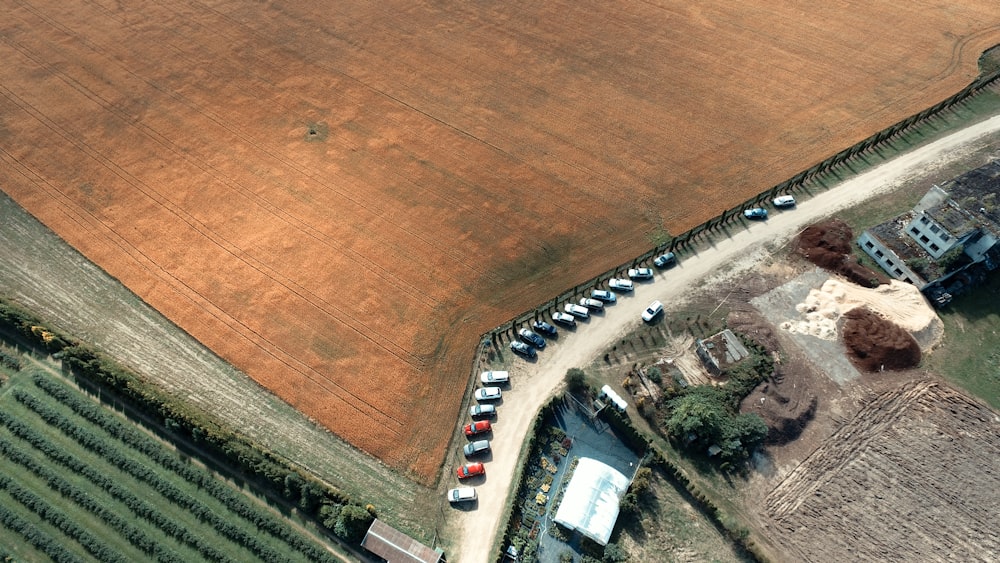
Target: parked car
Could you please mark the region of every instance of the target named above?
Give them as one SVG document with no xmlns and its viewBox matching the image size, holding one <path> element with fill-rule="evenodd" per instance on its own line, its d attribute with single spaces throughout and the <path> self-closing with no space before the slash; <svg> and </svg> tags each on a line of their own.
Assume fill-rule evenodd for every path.
<svg viewBox="0 0 1000 563">
<path fill-rule="evenodd" d="M 519 337 L 526 343 L 531 345 L 538 349 L 542 349 L 545 347 L 546 343 L 542 336 L 526 328 L 521 328 L 518 332 Z"/>
<path fill-rule="evenodd" d="M 611 278 L 608 283 L 611 288 L 618 291 L 627 292 L 633 291 L 634 287 L 634 283 L 630 279 L 616 278 Z"/>
<path fill-rule="evenodd" d="M 744 216 L 749 219 L 758 219 L 762 220 L 766 219 L 768 214 L 766 209 L 758 207 L 756 208 L 748 209 L 743 212 Z"/>
<path fill-rule="evenodd" d="M 471 417 L 475 419 L 486 418 L 492 417 L 496 415 L 496 407 L 491 404 L 478 404 L 470 406 L 469 412 Z"/>
<path fill-rule="evenodd" d="M 649 279 L 653 278 L 653 273 L 652 269 L 648 268 L 635 268 L 627 270 L 628 277 L 634 280 L 637 279 Z"/>
<path fill-rule="evenodd" d="M 475 488 L 471 487 L 462 487 L 449 490 L 447 495 L 448 499 L 451 503 L 459 503 L 475 501 L 477 498 L 477 494 Z"/>
<path fill-rule="evenodd" d="M 667 253 L 659 256 L 654 259 L 653 262 L 654 265 L 659 268 L 665 268 L 676 264 L 676 255 L 672 251 Z"/>
<path fill-rule="evenodd" d="M 544 321 L 533 321 L 531 325 L 533 330 L 540 333 L 551 337 L 556 336 L 558 332 L 556 327 Z"/>
<path fill-rule="evenodd" d="M 594 310 L 604 310 L 604 302 L 596 299 L 588 298 L 581 298 L 578 304 L 589 309 Z"/>
<path fill-rule="evenodd" d="M 663 304 L 659 301 L 654 301 L 642 312 L 642 319 L 647 322 L 651 321 L 659 315 L 663 310 Z"/>
<path fill-rule="evenodd" d="M 554 321 L 567 326 L 575 326 L 575 317 L 567 313 L 563 312 L 556 312 L 552 314 L 553 321 Z"/>
<path fill-rule="evenodd" d="M 612 303 L 616 302 L 617 298 L 615 294 L 610 291 L 604 290 L 600 290 L 596 289 L 591 291 L 591 297 L 600 301 Z"/>
<path fill-rule="evenodd" d="M 470 457 L 484 453 L 490 449 L 490 442 L 484 439 L 468 443 L 463 447 L 463 452 L 466 457 Z"/>
<path fill-rule="evenodd" d="M 483 384 L 488 384 L 505 383 L 509 381 L 509 371 L 483 371 L 481 375 L 480 379 Z"/>
<path fill-rule="evenodd" d="M 459 479 L 463 479 L 483 475 L 485 475 L 485 465 L 481 462 L 476 462 L 472 463 L 466 464 L 458 468 L 456 472 Z"/>
<path fill-rule="evenodd" d="M 513 352 L 520 354 L 524 356 L 532 359 L 536 357 L 536 353 L 535 349 L 531 346 L 523 342 L 517 341 L 510 342 L 510 347 Z"/>
<path fill-rule="evenodd" d="M 585 319 L 589 317 L 589 311 L 586 307 L 579 305 L 571 303 L 567 303 L 564 308 L 565 312 L 569 313 L 575 317 Z"/>
<path fill-rule="evenodd" d="M 772 202 L 775 207 L 791 207 L 797 205 L 794 197 L 790 195 L 784 195 L 773 199 Z"/>
<path fill-rule="evenodd" d="M 476 400 L 481 402 L 499 400 L 502 395 L 500 387 L 490 386 L 477 389 L 474 394 Z"/>
<path fill-rule="evenodd" d="M 478 421 L 465 425 L 463 429 L 466 436 L 472 436 L 491 431 L 491 423 L 487 420 L 481 420 L 483 421 Z"/>
</svg>

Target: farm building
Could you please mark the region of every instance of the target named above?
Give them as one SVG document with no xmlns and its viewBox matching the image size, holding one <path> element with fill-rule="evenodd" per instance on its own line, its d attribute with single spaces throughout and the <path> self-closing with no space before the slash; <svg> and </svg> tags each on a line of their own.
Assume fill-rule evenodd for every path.
<svg viewBox="0 0 1000 563">
<path fill-rule="evenodd" d="M 629 486 L 629 478 L 611 467 L 592 458 L 581 458 L 565 491 L 554 521 L 565 527 L 576 531 L 602 545 L 607 545 L 619 513 L 619 502 Z"/>
<path fill-rule="evenodd" d="M 361 544 L 366 549 L 388 563 L 439 563 L 444 560 L 444 554 L 439 550 L 432 549 L 376 518 L 371 525 Z"/>
<path fill-rule="evenodd" d="M 705 339 L 696 340 L 696 352 L 711 375 L 718 376 L 723 372 L 749 356 L 749 352 L 737 336 L 730 329 L 726 329 Z"/>
<path fill-rule="evenodd" d="M 868 229 L 858 239 L 858 245 L 892 277 L 915 285 L 936 304 L 945 305 L 954 294 L 972 286 L 977 279 L 1000 265 L 1000 210 L 997 199 L 1000 195 L 1000 161 L 993 162 L 952 179 L 940 186 L 933 186 L 913 209 L 891 220 Z"/>
</svg>

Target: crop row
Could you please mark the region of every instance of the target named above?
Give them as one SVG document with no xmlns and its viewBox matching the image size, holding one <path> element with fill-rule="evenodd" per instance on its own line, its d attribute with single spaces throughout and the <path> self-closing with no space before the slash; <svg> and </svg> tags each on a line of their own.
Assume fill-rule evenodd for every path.
<svg viewBox="0 0 1000 563">
<path fill-rule="evenodd" d="M 305 555 L 312 561 L 335 561 L 329 554 L 301 536 L 286 524 L 252 503 L 244 496 L 208 473 L 183 462 L 164 448 L 161 444 L 78 393 L 44 375 L 36 374 L 33 379 L 34 383 L 50 396 L 69 408 L 77 415 L 98 426 L 112 437 L 148 457 L 165 469 L 174 473 L 205 491 L 225 505 L 227 509 L 249 522 L 258 529 L 268 533 Z"/>
<path fill-rule="evenodd" d="M 11 479 L 5 476 L 0 476 L 0 489 L 5 490 L 13 499 L 70 538 L 76 541 L 92 556 L 102 562 L 118 562 L 125 563 L 129 561 L 122 553 L 110 547 L 103 541 L 92 534 L 64 512 L 53 506 L 30 490 L 19 485 Z"/>
<path fill-rule="evenodd" d="M 194 496 L 186 493 L 145 465 L 124 455 L 122 451 L 108 443 L 107 439 L 92 432 L 88 429 L 80 426 L 62 413 L 22 390 L 13 390 L 14 398 L 32 411 L 47 423 L 78 443 L 82 447 L 98 455 L 119 469 L 144 483 L 176 505 L 186 510 L 236 544 L 244 546 L 258 557 L 267 561 L 289 561 L 286 556 L 261 541 L 259 537 L 246 531 L 213 511 Z"/>
<path fill-rule="evenodd" d="M 0 503 L 0 524 L 22 536 L 28 544 L 48 556 L 57 563 L 83 563 L 81 559 L 65 548 L 48 534 L 22 518 L 6 506 Z"/>
<path fill-rule="evenodd" d="M 139 528 L 103 505 L 94 497 L 65 479 L 47 465 L 40 463 L 20 449 L 13 443 L 0 437 L 0 455 L 15 463 L 45 482 L 48 487 L 96 516 L 133 546 L 154 557 L 157 561 L 182 563 L 183 559 L 159 543 Z"/>
<path fill-rule="evenodd" d="M 227 555 L 197 534 L 193 533 L 185 527 L 164 516 L 158 508 L 140 498 L 110 477 L 78 459 L 60 447 L 49 441 L 34 429 L 4 412 L 0 411 L 0 425 L 6 426 L 15 436 L 25 441 L 53 461 L 86 479 L 126 506 L 135 515 L 149 522 L 170 536 L 198 551 L 207 560 L 219 563 L 235 563 Z"/>
</svg>

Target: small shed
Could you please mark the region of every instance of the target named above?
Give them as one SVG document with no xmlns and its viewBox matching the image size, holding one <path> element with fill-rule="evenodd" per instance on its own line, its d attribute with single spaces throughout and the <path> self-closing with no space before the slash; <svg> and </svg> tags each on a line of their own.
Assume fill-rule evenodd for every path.
<svg viewBox="0 0 1000 563">
<path fill-rule="evenodd" d="M 723 371 L 732 367 L 748 357 L 750 353 L 736 335 L 730 329 L 726 329 L 705 339 L 696 340 L 696 351 L 709 373 L 715 376 L 721 375 Z"/>
<path fill-rule="evenodd" d="M 444 555 L 442 551 L 433 549 L 421 543 L 402 532 L 379 520 L 375 518 L 361 543 L 364 548 L 383 559 L 389 563 L 440 563 L 443 559 Z"/>
</svg>

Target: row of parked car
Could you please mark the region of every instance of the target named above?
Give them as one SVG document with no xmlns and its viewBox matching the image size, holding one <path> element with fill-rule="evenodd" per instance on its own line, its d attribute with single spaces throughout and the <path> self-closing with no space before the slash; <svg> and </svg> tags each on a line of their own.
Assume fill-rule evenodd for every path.
<svg viewBox="0 0 1000 563">
<path fill-rule="evenodd" d="M 489 439 L 474 439 L 492 431 L 492 426 L 489 419 L 496 415 L 496 407 L 493 403 L 503 397 L 499 385 L 509 383 L 509 373 L 505 371 L 485 371 L 479 376 L 483 387 L 477 388 L 474 394 L 477 403 L 469 408 L 472 422 L 464 426 L 464 434 L 472 440 L 462 449 L 466 458 L 472 458 L 491 450 Z M 590 297 L 581 298 L 577 303 L 565 303 L 563 310 L 553 313 L 552 318 L 555 323 L 569 327 L 575 326 L 577 319 L 587 319 L 593 311 L 602 311 L 606 304 L 617 302 L 616 292 L 633 292 L 635 280 L 648 280 L 654 277 L 654 269 L 641 267 L 627 269 L 627 278 L 611 278 L 608 283 L 610 290 L 593 289 Z M 514 352 L 532 359 L 537 356 L 537 351 L 546 348 L 546 337 L 555 337 L 558 333 L 556 326 L 536 319 L 529 328 L 518 329 L 518 339 L 511 342 L 510 347 Z M 448 491 L 449 502 L 456 503 L 477 500 L 475 487 L 458 487 Z M 457 476 L 460 480 L 486 474 L 483 462 L 472 462 L 457 468 Z M 664 307 L 660 301 L 653 301 L 641 314 L 642 321 L 651 322 L 663 313 Z M 672 251 L 653 258 L 653 266 L 662 269 L 671 267 L 677 264 L 677 257 Z M 767 211 L 763 207 L 744 210 L 744 216 L 753 219 L 767 219 Z M 772 201 L 775 207 L 792 207 L 796 204 L 793 196 L 779 196 Z"/>
<path fill-rule="evenodd" d="M 469 413 L 472 420 L 463 427 L 463 432 L 471 441 L 463 447 L 463 454 L 468 459 L 476 458 L 491 450 L 491 443 L 483 436 L 492 432 L 493 428 L 491 420 L 496 414 L 496 402 L 502 398 L 501 386 L 509 383 L 509 371 L 485 371 L 480 374 L 480 381 L 483 386 L 476 389 L 474 396 L 476 403 L 470 407 Z M 446 496 L 451 503 L 461 503 L 477 500 L 476 488 L 469 486 L 450 489 Z M 474 461 L 461 466 L 455 471 L 459 480 L 485 475 L 485 464 L 480 461 Z"/>
</svg>

